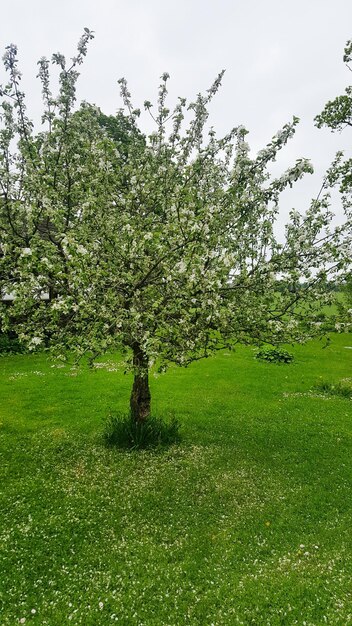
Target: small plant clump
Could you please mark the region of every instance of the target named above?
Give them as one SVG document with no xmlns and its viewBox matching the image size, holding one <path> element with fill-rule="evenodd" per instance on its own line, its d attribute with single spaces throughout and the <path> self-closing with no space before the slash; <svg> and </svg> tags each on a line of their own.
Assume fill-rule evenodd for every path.
<svg viewBox="0 0 352 626">
<path fill-rule="evenodd" d="M 352 400 L 352 379 L 345 379 L 336 383 L 336 384 L 324 381 L 321 382 L 316 385 L 315 388 L 317 390 L 321 393 L 331 396 L 336 396 Z"/>
<path fill-rule="evenodd" d="M 180 442 L 180 425 L 175 417 L 171 417 L 170 421 L 166 422 L 159 418 L 151 417 L 144 421 L 137 421 L 131 418 L 130 414 L 122 414 L 110 415 L 104 424 L 103 438 L 107 446 L 125 449 L 135 450 L 151 448 L 166 447 Z"/>
<path fill-rule="evenodd" d="M 294 355 L 288 351 L 284 349 L 276 347 L 275 348 L 263 347 L 256 354 L 257 359 L 273 363 L 287 363 L 285 364 L 291 363 L 294 359 Z"/>
</svg>

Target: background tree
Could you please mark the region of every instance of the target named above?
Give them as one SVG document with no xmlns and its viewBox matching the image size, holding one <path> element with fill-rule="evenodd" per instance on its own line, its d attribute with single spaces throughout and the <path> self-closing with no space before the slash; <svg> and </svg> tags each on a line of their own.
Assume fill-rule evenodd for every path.
<svg viewBox="0 0 352 626">
<path fill-rule="evenodd" d="M 44 99 L 43 132 L 36 133 L 26 113 L 15 46 L 8 47 L 3 60 L 10 79 L 1 90 L 3 96 L 0 141 L 0 173 L 1 195 L 0 221 L 2 257 L 0 261 L 1 290 L 15 293 L 13 307 L 0 309 L 5 326 L 15 328 L 23 342 L 34 348 L 48 344 L 62 357 L 68 352 L 94 359 L 101 351 L 120 349 L 135 374 L 130 403 L 131 417 L 139 423 L 150 415 L 149 369 L 155 364 L 163 370 L 170 362 L 185 366 L 220 349 L 233 347 L 237 343 L 300 341 L 322 331 L 321 308 L 331 297 L 325 288 L 329 276 L 333 277 L 345 264 L 347 247 L 344 227 L 333 228 L 327 195 L 315 200 L 304 215 L 293 209 L 284 233 L 279 239 L 275 233 L 281 191 L 312 169 L 307 159 L 300 159 L 280 177 L 271 179 L 267 169 L 294 132 L 299 119 L 285 125 L 257 155 L 251 158 L 246 139 L 247 131 L 240 125 L 220 139 L 208 124 L 208 105 L 221 85 L 222 71 L 208 91 L 189 104 L 181 97 L 172 112 L 166 106 L 168 73 L 162 76 L 155 111 L 148 100 L 143 105 L 155 121 L 155 131 L 146 137 L 138 128 L 139 110 L 133 107 L 125 78 L 119 81 L 126 114 L 119 112 L 116 118 L 107 117 L 88 104 L 75 111 L 77 68 L 82 62 L 92 33 L 86 28 L 70 67 L 61 53 L 53 55 L 52 62 L 59 67 L 59 94 L 54 98 L 50 90 L 49 62 L 42 58 L 38 64 Z M 40 299 L 44 292 L 51 294 L 48 303 Z"/>
<path fill-rule="evenodd" d="M 345 93 L 328 102 L 321 113 L 315 117 L 316 126 L 320 128 L 325 126 L 329 128 L 334 132 L 352 128 L 352 84 L 345 88 Z M 326 187 L 331 188 L 338 187 L 344 210 L 347 217 L 350 216 L 352 207 L 352 157 L 346 157 L 342 151 L 339 151 L 336 156 L 327 174 Z M 345 294 L 346 298 L 345 302 L 339 301 L 340 311 L 349 323 L 352 312 L 352 266 L 350 262 L 350 268 L 344 276 L 340 283 Z M 343 60 L 349 71 L 352 71 L 352 40 L 346 42 L 346 45 L 344 49 Z M 352 258 L 352 245 L 350 248 L 350 261 Z M 347 307 L 342 306 L 347 303 Z"/>
</svg>

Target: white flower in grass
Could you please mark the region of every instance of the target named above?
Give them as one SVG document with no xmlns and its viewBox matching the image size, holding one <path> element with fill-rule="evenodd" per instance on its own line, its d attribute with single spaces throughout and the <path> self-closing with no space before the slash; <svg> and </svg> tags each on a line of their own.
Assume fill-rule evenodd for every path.
<svg viewBox="0 0 352 626">
<path fill-rule="evenodd" d="M 100 610 L 102 610 L 104 607 L 104 603 L 103 602 L 99 602 L 99 606 L 98 604 Z"/>
</svg>

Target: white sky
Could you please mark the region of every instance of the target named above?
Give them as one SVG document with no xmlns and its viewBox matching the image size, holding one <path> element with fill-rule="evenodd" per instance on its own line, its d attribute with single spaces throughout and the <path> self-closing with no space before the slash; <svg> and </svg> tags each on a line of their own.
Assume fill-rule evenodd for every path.
<svg viewBox="0 0 352 626">
<path fill-rule="evenodd" d="M 352 0 L 216 0 L 99 0 L 17 0 L 11 3 L 1 0 L 0 47 L 2 51 L 9 42 L 18 44 L 24 88 L 28 96 L 29 109 L 35 119 L 40 116 L 40 84 L 35 79 L 38 58 L 60 51 L 69 57 L 74 55 L 76 44 L 85 26 L 95 31 L 95 38 L 90 44 L 88 56 L 81 70 L 79 97 L 100 106 L 105 113 L 114 113 L 121 105 L 117 81 L 122 75 L 127 78 L 135 107 L 142 107 L 144 100 L 155 101 L 160 74 L 165 71 L 169 72 L 170 105 L 179 95 L 191 100 L 200 91 L 206 90 L 221 69 L 226 69 L 223 85 L 211 108 L 211 123 L 220 135 L 242 123 L 250 132 L 248 140 L 254 151 L 263 147 L 275 132 L 295 114 L 302 119 L 295 137 L 282 153 L 276 171 L 284 169 L 300 157 L 311 157 L 316 173 L 283 197 L 284 213 L 292 206 L 303 211 L 320 188 L 323 175 L 337 149 L 349 147 L 351 138 L 347 129 L 343 134 L 331 134 L 328 129 L 317 130 L 312 120 L 322 109 L 326 102 L 342 92 L 351 81 L 351 75 L 342 62 L 343 49 L 347 39 L 352 39 Z M 0 69 L 0 83 L 4 82 L 4 71 Z"/>
</svg>

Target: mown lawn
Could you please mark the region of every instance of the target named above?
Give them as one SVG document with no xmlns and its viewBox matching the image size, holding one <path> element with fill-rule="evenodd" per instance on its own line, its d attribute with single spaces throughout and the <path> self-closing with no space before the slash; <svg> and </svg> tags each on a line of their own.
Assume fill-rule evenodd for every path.
<svg viewBox="0 0 352 626">
<path fill-rule="evenodd" d="M 54 367 L 41 355 L 3 357 L 0 361 L 0 511 L 0 624 L 107 626 L 111 624 L 147 626 L 210 626 L 299 624 L 308 626 L 324 624 L 347 626 L 352 620 L 352 401 L 345 397 L 323 394 L 313 389 L 320 381 L 352 387 L 352 360 L 352 335 L 339 335 L 326 350 L 319 341 L 296 347 L 294 364 L 280 366 L 256 361 L 252 348 L 243 348 L 195 364 L 186 370 L 174 369 L 152 381 L 154 413 L 160 416 L 174 412 L 182 423 L 183 443 L 163 451 L 123 452 L 104 448 L 101 437 L 102 421 L 110 410 L 127 408 L 131 378 L 124 375 L 117 356 L 109 356 L 100 368 L 79 371 Z"/>
</svg>

